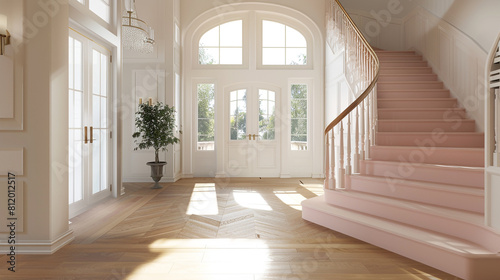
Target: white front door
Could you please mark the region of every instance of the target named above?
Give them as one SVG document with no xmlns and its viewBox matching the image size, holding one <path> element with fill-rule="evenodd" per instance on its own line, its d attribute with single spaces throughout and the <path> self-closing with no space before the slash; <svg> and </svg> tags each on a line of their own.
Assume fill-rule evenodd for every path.
<svg viewBox="0 0 500 280">
<path fill-rule="evenodd" d="M 109 51 L 83 36 L 75 32 L 70 32 L 69 43 L 69 155 L 69 193 L 70 217 L 76 215 L 90 205 L 110 194 L 109 176 L 110 172 L 110 130 L 111 124 L 108 110 L 110 102 L 109 93 L 109 73 L 110 55 Z"/>
<path fill-rule="evenodd" d="M 279 90 L 266 87 L 250 86 L 228 90 L 225 94 L 227 112 L 225 116 L 227 127 L 225 130 L 225 141 L 227 149 L 226 174 L 230 177 L 279 177 L 280 171 L 280 124 L 278 116 L 277 108 L 279 108 Z"/>
</svg>

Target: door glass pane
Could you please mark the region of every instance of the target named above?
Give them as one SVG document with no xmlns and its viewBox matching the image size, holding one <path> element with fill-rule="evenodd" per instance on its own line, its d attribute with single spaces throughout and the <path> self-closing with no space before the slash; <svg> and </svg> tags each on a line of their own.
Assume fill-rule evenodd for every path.
<svg viewBox="0 0 500 280">
<path fill-rule="evenodd" d="M 68 63 L 69 71 L 68 110 L 68 127 L 69 131 L 68 135 L 69 139 L 68 155 L 69 203 L 74 203 L 83 199 L 83 152 L 82 129 L 83 125 L 82 121 L 83 103 L 82 86 L 83 76 L 83 60 L 82 43 L 72 37 L 69 37 L 69 59 Z"/>
<path fill-rule="evenodd" d="M 230 140 L 242 140 L 246 139 L 247 127 L 246 119 L 247 115 L 247 91 L 245 89 L 241 90 L 234 91 L 230 93 Z"/>
<path fill-rule="evenodd" d="M 215 102 L 215 84 L 197 84 L 198 110 L 198 133 L 197 150 L 214 150 L 215 148 L 214 144 L 215 136 L 215 108 L 214 110 Z"/>
<path fill-rule="evenodd" d="M 93 144 L 91 145 L 92 151 L 92 194 L 94 194 L 98 193 L 101 189 L 101 159 L 100 155 L 101 153 L 100 149 L 101 143 L 98 138 L 96 137 L 99 137 L 99 130 L 95 128 L 94 133 L 94 138 L 97 138 L 97 140 L 94 140 Z"/>
<path fill-rule="evenodd" d="M 275 92 L 261 89 L 259 92 L 259 140 L 275 140 Z"/>
<path fill-rule="evenodd" d="M 307 85 L 303 84 L 295 84 L 291 86 L 291 150 L 308 150 L 308 99 L 308 89 Z"/>
<path fill-rule="evenodd" d="M 83 90 L 83 56 L 82 43 L 79 41 L 75 39 L 74 42 L 74 58 L 73 62 L 74 68 L 74 89 L 81 90 Z"/>
<path fill-rule="evenodd" d="M 100 94 L 103 96 L 107 96 L 108 84 L 108 73 L 107 68 L 108 56 L 101 54 L 100 59 L 101 57 L 101 61 L 100 65 L 101 67 L 100 71 L 101 73 L 100 80 L 101 81 Z"/>
<path fill-rule="evenodd" d="M 93 86 L 93 94 L 100 94 L 100 87 L 101 89 L 100 79 L 101 75 L 100 70 L 100 53 L 95 50 L 93 50 L 93 66 L 92 70 L 93 76 L 92 74 L 93 82 L 92 80 Z"/>
<path fill-rule="evenodd" d="M 100 150 L 101 170 L 100 175 L 101 173 L 101 189 L 99 190 L 103 191 L 107 189 L 107 173 L 108 175 L 107 168 L 107 150 L 108 152 L 107 145 L 107 130 L 101 128 L 100 133 L 100 146 L 101 144 Z"/>
</svg>

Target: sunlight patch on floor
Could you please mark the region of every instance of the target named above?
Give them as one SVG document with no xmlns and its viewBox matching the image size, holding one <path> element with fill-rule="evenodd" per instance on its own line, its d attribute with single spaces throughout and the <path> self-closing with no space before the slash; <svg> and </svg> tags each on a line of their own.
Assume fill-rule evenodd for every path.
<svg viewBox="0 0 500 280">
<path fill-rule="evenodd" d="M 252 191 L 235 190 L 234 192 L 233 190 L 233 196 L 236 202 L 241 206 L 246 208 L 260 210 L 270 211 L 274 210 L 271 207 L 262 196 L 260 193 Z"/>
<path fill-rule="evenodd" d="M 274 191 L 274 193 L 282 202 L 286 204 L 290 207 L 297 210 L 302 210 L 301 202 L 307 198 L 300 194 L 295 191 Z"/>
<path fill-rule="evenodd" d="M 194 187 L 186 214 L 191 215 L 217 215 L 219 214 L 215 183 L 197 183 Z"/>
</svg>

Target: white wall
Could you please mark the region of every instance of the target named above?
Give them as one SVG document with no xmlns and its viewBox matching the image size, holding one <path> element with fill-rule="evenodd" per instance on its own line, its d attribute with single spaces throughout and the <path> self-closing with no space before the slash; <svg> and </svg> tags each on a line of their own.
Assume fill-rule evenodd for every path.
<svg viewBox="0 0 500 280">
<path fill-rule="evenodd" d="M 155 42 L 153 54 L 143 54 L 131 51 L 125 50 L 124 55 L 122 108 L 123 112 L 123 129 L 122 133 L 123 143 L 122 149 L 123 157 L 123 182 L 152 182 L 150 175 L 150 169 L 145 162 L 154 161 L 154 152 L 150 150 L 133 150 L 136 146 L 132 135 L 135 130 L 135 113 L 140 97 L 146 102 L 149 97 L 153 98 L 154 102 L 159 101 L 171 105 L 177 105 L 174 97 L 175 89 L 175 74 L 180 74 L 181 64 L 180 54 L 181 50 L 180 45 L 175 43 L 175 23 L 180 24 L 180 0 L 143 0 L 136 3 L 138 17 L 146 21 L 155 31 Z M 174 147 L 169 146 L 167 152 L 161 152 L 161 159 L 167 162 L 162 182 L 171 182 L 180 178 L 180 144 Z M 175 110 L 181 111 L 182 107 Z"/>
<path fill-rule="evenodd" d="M 398 35 L 396 30 L 403 20 L 413 12 L 417 7 L 422 7 L 437 17 L 448 23 L 459 30 L 477 44 L 486 52 L 490 49 L 496 36 L 500 22 L 500 17 L 498 13 L 500 9 L 500 2 L 496 0 L 477 0 L 473 1 L 467 0 L 393 0 L 389 1 L 383 0 L 343 0 L 341 2 L 351 15 L 362 32 L 366 35 L 372 35 L 367 30 L 375 30 L 374 26 L 368 26 L 368 24 L 373 25 L 376 21 L 381 28 L 379 36 L 366 36 L 371 38 L 375 37 L 375 45 L 378 47 L 391 50 L 401 49 L 403 46 L 398 43 L 393 42 L 390 44 L 385 40 L 394 41 Z M 390 7 L 391 5 L 395 8 L 393 13 Z"/>
<path fill-rule="evenodd" d="M 463 32 L 447 22 L 437 17 L 425 9 L 418 8 L 404 20 L 402 27 L 404 31 L 403 37 L 405 49 L 412 49 L 423 55 L 435 72 L 444 83 L 447 88 L 451 90 L 452 95 L 458 99 L 460 106 L 465 108 L 469 117 L 476 120 L 476 126 L 478 131 L 484 131 L 485 85 L 484 86 L 485 74 L 486 52 L 473 40 Z"/>
<path fill-rule="evenodd" d="M 18 47 L 14 58 L 24 60 L 24 83 L 14 85 L 23 88 L 24 115 L 20 131 L 5 131 L 0 125 L 0 149 L 24 149 L 23 174 L 16 179 L 24 183 L 24 231 L 16 234 L 16 243 L 18 252 L 45 253 L 53 252 L 73 238 L 68 226 L 68 200 L 67 153 L 64 147 L 68 146 L 67 126 L 67 105 L 68 71 L 67 66 L 68 50 L 68 6 L 66 1 L 56 1 L 50 13 L 38 6 L 38 1 L 15 1 L 1 0 L 0 5 L 1 12 L 13 9 L 9 18 L 9 25 L 20 25 L 22 18 L 26 27 L 32 24 L 31 29 L 24 28 L 24 41 L 19 46 L 22 34 L 13 32 L 13 44 Z M 0 248 L 3 254 L 6 250 L 6 234 L 0 234 Z M 0 182 L 4 186 L 6 174 L 0 174 Z M 7 188 L 1 188 L 3 192 Z"/>
</svg>

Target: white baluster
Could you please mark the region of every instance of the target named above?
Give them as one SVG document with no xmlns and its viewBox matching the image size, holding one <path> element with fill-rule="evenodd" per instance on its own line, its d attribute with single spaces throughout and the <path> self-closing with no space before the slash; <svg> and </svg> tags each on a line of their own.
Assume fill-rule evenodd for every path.
<svg viewBox="0 0 500 280">
<path fill-rule="evenodd" d="M 364 160 L 366 159 L 365 154 L 365 101 L 364 101 L 360 104 L 359 109 L 360 107 L 360 134 L 360 160 Z"/>
<path fill-rule="evenodd" d="M 370 108 L 370 99 L 369 97 L 365 99 L 366 103 L 366 123 L 365 125 L 366 129 L 366 133 L 365 138 L 366 136 L 365 143 L 365 158 L 370 158 L 370 154 L 371 136 L 371 127 Z"/>
<path fill-rule="evenodd" d="M 329 158 L 330 153 L 329 149 L 330 149 L 329 137 L 329 133 L 327 133 L 325 137 L 325 153 L 326 151 L 325 160 L 325 174 L 324 189 L 330 189 L 331 187 L 331 182 L 330 163 L 330 156 Z"/>
<path fill-rule="evenodd" d="M 331 153 L 330 158 L 330 164 L 331 184 L 330 189 L 332 190 L 336 189 L 337 185 L 336 187 L 335 167 L 335 164 L 336 160 L 335 155 L 335 142 L 334 129 L 332 129 L 331 132 L 330 152 Z"/>
<path fill-rule="evenodd" d="M 345 171 L 344 166 L 344 135 L 343 121 L 340 122 L 339 141 L 339 157 L 338 178 L 338 185 L 337 183 L 338 188 L 344 188 Z"/>
<path fill-rule="evenodd" d="M 346 160 L 346 172 L 345 170 L 346 175 L 351 175 L 352 166 L 351 163 L 351 116 L 350 113 L 347 117 L 347 140 L 346 138 L 347 144 L 346 151 L 347 155 Z"/>
<path fill-rule="evenodd" d="M 494 103 L 495 111 L 495 118 L 493 122 L 493 123 L 495 130 L 495 151 L 493 157 L 493 165 L 498 167 L 500 164 L 500 127 L 499 129 L 500 121 L 500 89 L 496 88 L 498 89 L 495 89 L 495 99 Z"/>
<path fill-rule="evenodd" d="M 359 151 L 359 107 L 360 106 L 356 107 L 355 128 L 355 149 L 353 157 L 353 173 L 359 173 L 360 154 Z"/>
</svg>

